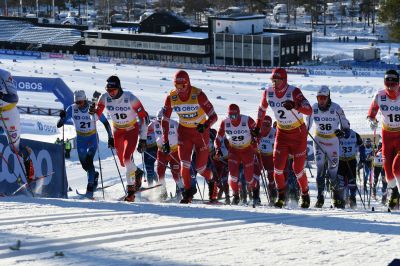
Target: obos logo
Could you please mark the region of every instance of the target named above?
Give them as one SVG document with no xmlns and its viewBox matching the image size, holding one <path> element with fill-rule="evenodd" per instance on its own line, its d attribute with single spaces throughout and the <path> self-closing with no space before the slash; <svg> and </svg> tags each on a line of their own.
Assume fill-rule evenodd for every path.
<svg viewBox="0 0 400 266">
<path fill-rule="evenodd" d="M 381 110 L 384 111 L 388 111 L 388 109 L 389 109 L 387 105 L 381 105 Z"/>
<path fill-rule="evenodd" d="M 112 106 L 107 106 L 107 110 L 112 111 L 114 111 L 114 107 Z"/>
<path fill-rule="evenodd" d="M 2 160 L 0 170 L 0 182 L 5 181 L 9 183 L 14 183 L 16 180 L 16 176 L 26 177 L 25 176 L 24 172 L 19 163 L 14 153 L 8 145 L 6 146 L 0 143 L 0 151 L 4 159 L 8 162 L 8 165 Z M 42 176 L 45 174 L 54 172 L 51 156 L 47 150 L 43 149 L 39 151 L 33 151 L 30 156 L 32 160 L 34 166 L 35 172 L 35 176 Z M 52 181 L 52 176 L 43 179 L 43 185 L 48 185 Z M 25 178 L 23 178 L 23 182 L 26 182 Z M 10 165 L 11 169 L 7 166 Z"/>
<path fill-rule="evenodd" d="M 19 90 L 28 90 L 39 91 L 43 90 L 43 86 L 42 83 L 28 82 L 18 82 L 17 85 Z"/>
</svg>

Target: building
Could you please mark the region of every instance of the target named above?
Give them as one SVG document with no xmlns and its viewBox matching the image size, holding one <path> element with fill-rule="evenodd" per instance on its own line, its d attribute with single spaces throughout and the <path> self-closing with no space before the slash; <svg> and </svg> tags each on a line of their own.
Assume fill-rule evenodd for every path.
<svg viewBox="0 0 400 266">
<path fill-rule="evenodd" d="M 114 27 L 108 30 L 89 30 L 84 32 L 85 43 L 92 56 L 100 56 L 177 62 L 184 63 L 266 67 L 298 65 L 303 62 L 311 60 L 312 52 L 311 32 L 271 29 L 267 30 L 263 28 L 265 16 L 261 15 L 246 15 L 235 13 L 221 16 L 209 17 L 208 28 L 192 28 L 180 18 L 167 12 L 160 12 L 153 14 L 139 24 L 124 25 L 126 27 Z"/>
<path fill-rule="evenodd" d="M 209 17 L 209 33 L 212 46 L 211 63 L 217 65 L 253 66 L 262 67 L 288 66 L 301 64 L 303 62 L 311 60 L 312 50 L 311 32 L 271 29 L 264 29 L 263 27 L 265 16 L 261 15 L 254 15 L 250 16 L 241 14 L 234 14 L 236 15 Z"/>
<path fill-rule="evenodd" d="M 194 31 L 190 29 L 190 25 L 177 16 L 167 12 L 159 12 L 151 15 L 139 24 L 120 25 L 124 27 L 113 27 L 112 29 L 98 30 L 89 30 L 84 32 L 85 44 L 89 50 L 91 56 L 99 56 L 140 59 L 146 60 L 169 61 L 187 63 L 206 64 L 210 64 L 210 44 L 208 34 L 206 30 L 200 31 Z"/>
</svg>

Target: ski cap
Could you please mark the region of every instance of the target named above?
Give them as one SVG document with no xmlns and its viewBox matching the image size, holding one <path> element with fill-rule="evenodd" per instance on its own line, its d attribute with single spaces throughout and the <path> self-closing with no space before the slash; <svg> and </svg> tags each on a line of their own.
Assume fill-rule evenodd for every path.
<svg viewBox="0 0 400 266">
<path fill-rule="evenodd" d="M 317 93 L 317 97 L 320 96 L 325 96 L 329 97 L 330 95 L 330 91 L 328 87 L 329 86 L 323 85 L 319 88 L 319 89 Z"/>
<path fill-rule="evenodd" d="M 120 80 L 117 75 L 114 75 L 110 76 L 107 80 L 106 89 L 112 88 L 116 88 L 121 89 L 121 84 Z"/>
<path fill-rule="evenodd" d="M 271 79 L 277 79 L 286 80 L 287 78 L 287 73 L 285 69 L 281 68 L 274 68 L 272 72 Z"/>
<path fill-rule="evenodd" d="M 159 120 L 162 120 L 162 118 L 164 114 L 164 108 L 161 108 L 158 112 L 156 117 L 158 121 Z"/>
<path fill-rule="evenodd" d="M 234 104 L 230 104 L 228 108 L 228 115 L 231 120 L 238 120 L 240 116 L 240 109 L 238 105 Z"/>
<path fill-rule="evenodd" d="M 82 90 L 78 90 L 74 92 L 74 102 L 82 101 L 86 101 L 87 100 L 85 92 Z"/>
<path fill-rule="evenodd" d="M 388 70 L 385 74 L 385 78 L 384 76 L 385 82 L 387 81 L 395 83 L 399 83 L 399 75 L 397 71 L 395 70 Z"/>
</svg>

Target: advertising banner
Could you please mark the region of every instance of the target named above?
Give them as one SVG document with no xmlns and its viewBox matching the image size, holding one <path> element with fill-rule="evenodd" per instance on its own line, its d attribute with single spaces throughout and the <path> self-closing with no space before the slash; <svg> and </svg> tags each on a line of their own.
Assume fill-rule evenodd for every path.
<svg viewBox="0 0 400 266">
<path fill-rule="evenodd" d="M 33 163 L 35 174 L 35 179 L 38 178 L 38 181 L 30 183 L 30 188 L 36 197 L 67 198 L 68 185 L 65 168 L 64 155 L 64 145 L 54 144 L 25 139 L 21 139 L 20 149 L 27 145 L 32 151 L 30 157 Z M 14 148 L 9 145 L 5 136 L 1 134 L 0 139 L 0 192 L 6 195 L 10 195 L 19 189 L 22 185 L 26 183 L 26 179 L 23 168 L 20 163 L 23 159 L 18 160 L 14 152 Z M 20 190 L 16 195 L 23 194 L 30 196 L 32 195 L 28 187 Z"/>
</svg>

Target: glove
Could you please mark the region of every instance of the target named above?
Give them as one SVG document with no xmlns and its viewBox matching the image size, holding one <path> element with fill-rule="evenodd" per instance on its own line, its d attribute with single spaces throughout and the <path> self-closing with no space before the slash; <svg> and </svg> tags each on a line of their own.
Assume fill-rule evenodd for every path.
<svg viewBox="0 0 400 266">
<path fill-rule="evenodd" d="M 66 112 L 63 110 L 61 110 L 59 114 L 59 116 L 62 120 L 63 119 L 66 117 Z"/>
<path fill-rule="evenodd" d="M 335 135 L 339 138 L 343 138 L 345 136 L 345 132 L 339 129 L 336 129 L 334 132 Z"/>
<path fill-rule="evenodd" d="M 294 103 L 296 102 L 289 100 L 285 100 L 287 101 L 283 102 L 283 104 L 282 104 L 285 109 L 290 110 L 294 109 L 296 104 Z"/>
<path fill-rule="evenodd" d="M 206 129 L 208 128 L 208 125 L 204 123 L 205 124 L 198 124 L 196 128 L 199 133 L 203 133 L 205 130 Z"/>
<path fill-rule="evenodd" d="M 257 127 L 252 130 L 251 131 L 251 135 L 254 137 L 258 137 L 260 133 L 260 128 Z"/>
<path fill-rule="evenodd" d="M 143 153 L 146 149 L 146 139 L 139 139 L 139 144 L 138 142 L 137 150 L 139 153 Z"/>
<path fill-rule="evenodd" d="M 110 148 L 114 148 L 114 138 L 113 137 L 109 137 L 108 140 L 108 147 Z"/>
<path fill-rule="evenodd" d="M 59 119 L 59 121 L 57 123 L 57 128 L 61 128 L 64 124 L 64 123 L 63 119 Z"/>
<path fill-rule="evenodd" d="M 169 141 L 165 142 L 162 146 L 162 151 L 167 154 L 171 153 L 170 152 L 170 148 Z"/>
<path fill-rule="evenodd" d="M 368 117 L 369 123 L 370 121 L 370 126 L 371 130 L 376 130 L 378 126 L 378 121 L 377 119 L 373 119 Z"/>
<path fill-rule="evenodd" d="M 96 111 L 96 107 L 95 103 L 91 103 L 93 104 L 90 104 L 89 109 L 89 113 L 90 115 L 94 115 Z"/>
</svg>

